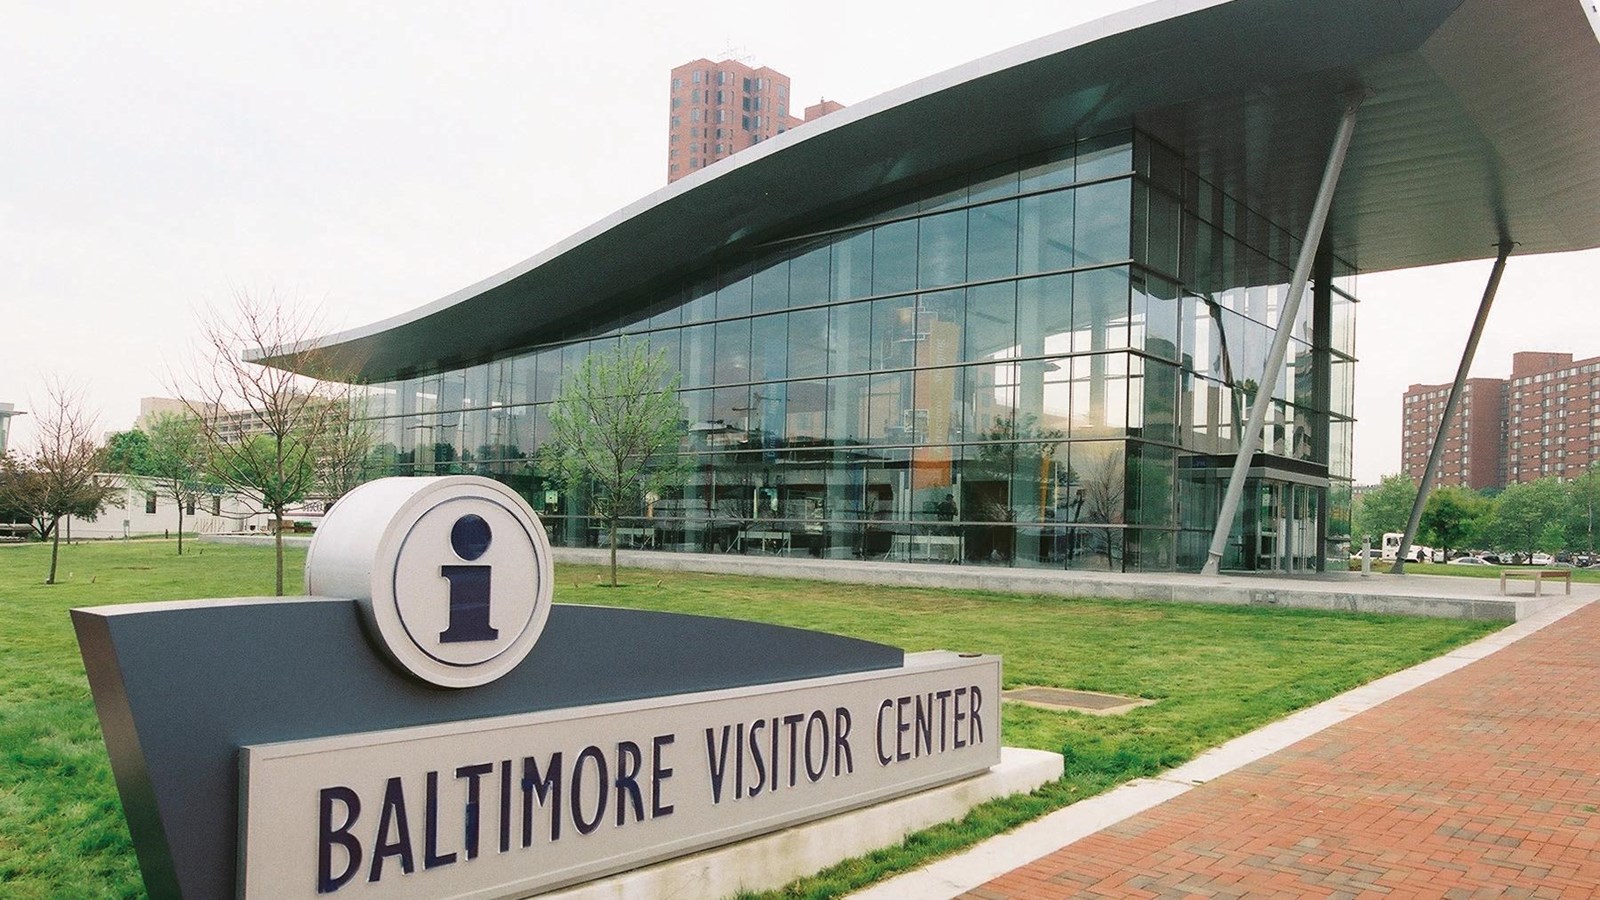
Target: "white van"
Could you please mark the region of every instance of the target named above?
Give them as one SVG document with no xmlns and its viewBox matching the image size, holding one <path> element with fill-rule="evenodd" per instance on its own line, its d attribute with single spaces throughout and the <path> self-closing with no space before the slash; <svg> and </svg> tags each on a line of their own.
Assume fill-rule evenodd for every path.
<svg viewBox="0 0 1600 900">
<path fill-rule="evenodd" d="M 1400 544 L 1404 536 L 1403 533 L 1392 532 L 1382 535 L 1381 558 L 1387 562 L 1394 562 L 1397 558 Z M 1434 554 L 1432 548 L 1419 545 L 1414 545 L 1409 548 L 1406 558 L 1408 562 L 1423 562 L 1432 561 Z"/>
</svg>

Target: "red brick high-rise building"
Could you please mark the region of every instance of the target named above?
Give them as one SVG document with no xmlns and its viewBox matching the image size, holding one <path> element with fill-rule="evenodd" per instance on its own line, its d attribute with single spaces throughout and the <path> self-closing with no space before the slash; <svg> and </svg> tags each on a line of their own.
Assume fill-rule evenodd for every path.
<svg viewBox="0 0 1600 900">
<path fill-rule="evenodd" d="M 790 115 L 790 78 L 766 66 L 755 68 L 733 59 L 717 61 L 701 58 L 672 69 L 671 82 L 668 157 L 668 182 L 675 181 L 735 152 L 771 138 L 799 124 L 843 108 L 840 103 L 824 100 L 805 109 L 803 118 Z"/>
<path fill-rule="evenodd" d="M 1600 434 L 1596 434 L 1594 419 L 1600 408 L 1600 357 L 1574 361 L 1570 353 L 1527 353 L 1514 353 L 1512 372 L 1508 387 L 1507 472 L 1508 482 L 1529 482 L 1545 476 L 1576 478 L 1600 460 Z"/>
<path fill-rule="evenodd" d="M 1600 410 L 1600 357 L 1574 361 L 1571 353 L 1521 352 L 1514 354 L 1510 379 L 1469 378 L 1455 422 L 1447 437 L 1436 485 L 1463 485 L 1480 489 L 1552 476 L 1568 479 L 1577 477 L 1600 461 L 1600 432 L 1593 421 Z M 1403 400 L 1402 470 L 1420 481 L 1450 385 L 1417 385 L 1409 387 Z"/>
<path fill-rule="evenodd" d="M 1500 487 L 1505 485 L 1504 448 L 1506 413 L 1506 380 L 1492 378 L 1469 378 L 1453 424 L 1448 434 L 1435 484 L 1467 486 L 1475 490 Z M 1416 481 L 1421 480 L 1451 385 L 1446 383 L 1430 385 L 1412 384 L 1403 398 L 1402 469 Z"/>
</svg>

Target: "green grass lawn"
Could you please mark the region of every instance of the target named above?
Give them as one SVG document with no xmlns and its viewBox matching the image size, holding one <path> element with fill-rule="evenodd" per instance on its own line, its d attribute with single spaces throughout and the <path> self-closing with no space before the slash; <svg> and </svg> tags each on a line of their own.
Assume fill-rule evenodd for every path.
<svg viewBox="0 0 1600 900">
<path fill-rule="evenodd" d="M 1003 721 L 1005 743 L 1065 753 L 1065 777 L 1031 795 L 986 803 L 962 821 L 921 832 L 900 845 L 843 864 L 787 887 L 779 896 L 831 896 L 960 847 L 1139 775 L 1150 774 L 1293 711 L 1481 636 L 1499 624 L 1331 614 L 1279 609 L 1089 601 L 632 570 L 618 590 L 598 585 L 599 568 L 558 567 L 556 600 L 730 616 L 825 630 L 895 644 L 911 651 L 940 648 L 1004 655 L 1006 686 L 1042 685 L 1135 695 L 1160 701 L 1114 718 L 1007 705 Z M 48 547 L 0 547 L 0 805 L 0 893 L 7 897 L 139 896 L 142 888 L 66 611 L 74 606 L 214 596 L 250 596 L 271 591 L 271 549 L 194 544 L 181 560 L 169 541 L 137 541 L 63 547 L 60 585 L 44 586 Z M 305 553 L 293 550 L 289 562 L 298 577 Z"/>
</svg>

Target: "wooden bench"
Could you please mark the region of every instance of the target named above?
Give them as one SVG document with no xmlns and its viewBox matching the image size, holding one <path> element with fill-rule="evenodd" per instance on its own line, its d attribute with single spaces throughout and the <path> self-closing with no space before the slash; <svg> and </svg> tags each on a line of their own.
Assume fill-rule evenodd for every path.
<svg viewBox="0 0 1600 900">
<path fill-rule="evenodd" d="M 1502 571 L 1500 575 L 1500 587 L 1502 595 L 1507 594 L 1507 578 L 1532 578 L 1535 590 L 1534 596 L 1541 596 L 1541 582 L 1545 579 L 1560 580 L 1565 582 L 1565 593 L 1571 595 L 1571 578 L 1572 574 L 1570 570 L 1554 570 L 1540 569 L 1525 571 L 1507 569 Z"/>
</svg>

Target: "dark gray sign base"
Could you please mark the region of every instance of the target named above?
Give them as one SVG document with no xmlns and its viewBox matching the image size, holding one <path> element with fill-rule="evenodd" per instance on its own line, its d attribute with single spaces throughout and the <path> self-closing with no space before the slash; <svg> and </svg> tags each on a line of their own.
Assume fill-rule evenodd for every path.
<svg viewBox="0 0 1600 900">
<path fill-rule="evenodd" d="M 73 621 L 146 887 L 152 897 L 222 898 L 235 894 L 239 795 L 239 746 L 447 722 L 899 667 L 905 659 L 899 648 L 816 632 L 727 619 L 599 607 L 555 605 L 538 644 L 519 667 L 492 684 L 460 691 L 433 687 L 400 673 L 368 642 L 355 601 L 329 598 L 266 598 L 126 605 L 72 610 Z"/>
</svg>

